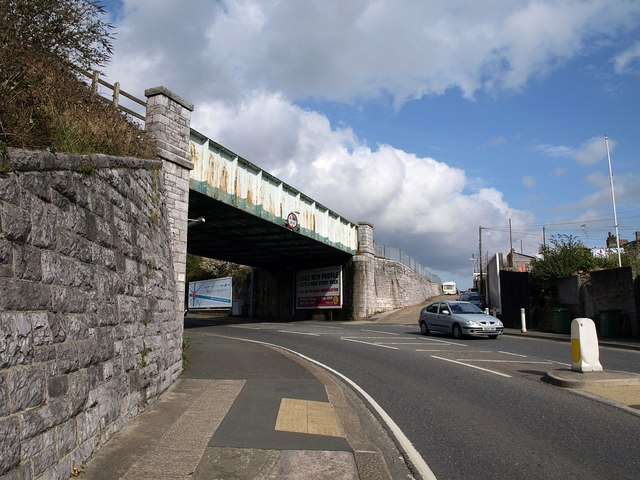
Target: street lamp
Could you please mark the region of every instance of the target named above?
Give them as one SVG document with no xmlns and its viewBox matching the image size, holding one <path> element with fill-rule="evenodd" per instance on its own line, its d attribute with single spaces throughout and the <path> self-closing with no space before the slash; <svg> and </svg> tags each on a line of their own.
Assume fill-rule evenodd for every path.
<svg viewBox="0 0 640 480">
<path fill-rule="evenodd" d="M 190 228 L 201 224 L 206 222 L 206 220 L 204 216 L 200 216 L 200 217 L 193 219 L 188 219 L 188 222 L 187 227 Z"/>
<path fill-rule="evenodd" d="M 472 253 L 471 258 L 469 259 L 472 263 L 472 284 L 471 286 L 473 290 L 475 287 L 475 254 Z"/>
<path fill-rule="evenodd" d="M 617 250 L 618 262 L 618 266 L 622 267 L 621 260 L 620 243 L 619 230 L 616 207 L 615 198 L 614 186 L 613 179 L 612 166 L 607 133 L 604 134 L 607 153 L 609 170 L 610 176 L 610 182 L 612 198 L 614 218 L 616 237 Z"/>
</svg>

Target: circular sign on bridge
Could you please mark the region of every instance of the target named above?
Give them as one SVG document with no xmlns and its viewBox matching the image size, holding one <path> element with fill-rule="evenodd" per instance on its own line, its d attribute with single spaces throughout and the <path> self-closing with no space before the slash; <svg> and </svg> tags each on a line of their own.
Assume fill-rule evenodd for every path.
<svg viewBox="0 0 640 480">
<path fill-rule="evenodd" d="M 287 227 L 291 230 L 293 231 L 299 227 L 298 217 L 297 217 L 296 213 L 292 212 L 290 212 L 287 217 L 286 222 Z"/>
</svg>

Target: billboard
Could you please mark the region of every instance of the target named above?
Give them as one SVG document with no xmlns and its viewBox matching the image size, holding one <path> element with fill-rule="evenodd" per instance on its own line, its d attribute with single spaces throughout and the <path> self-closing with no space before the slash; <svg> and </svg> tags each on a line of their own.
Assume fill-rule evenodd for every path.
<svg viewBox="0 0 640 480">
<path fill-rule="evenodd" d="M 298 271 L 296 275 L 296 308 L 301 309 L 319 309 L 342 308 L 342 266 L 335 266 L 310 270 Z"/>
<path fill-rule="evenodd" d="M 232 277 L 224 277 L 220 278 L 193 282 L 189 283 L 188 309 L 201 309 L 224 308 L 231 308 L 232 304 Z"/>
</svg>

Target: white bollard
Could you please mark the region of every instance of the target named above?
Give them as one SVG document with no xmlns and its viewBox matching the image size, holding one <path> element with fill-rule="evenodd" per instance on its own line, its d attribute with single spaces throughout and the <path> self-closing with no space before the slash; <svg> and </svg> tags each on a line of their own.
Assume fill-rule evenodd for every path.
<svg viewBox="0 0 640 480">
<path fill-rule="evenodd" d="M 522 333 L 526 333 L 527 331 L 526 324 L 526 320 L 525 309 L 523 308 L 520 309 L 521 319 L 521 331 Z"/>
<path fill-rule="evenodd" d="M 572 321 L 571 325 L 572 371 L 583 372 L 593 372 L 604 371 L 599 361 L 599 347 L 595 324 L 590 318 L 577 318 Z"/>
</svg>

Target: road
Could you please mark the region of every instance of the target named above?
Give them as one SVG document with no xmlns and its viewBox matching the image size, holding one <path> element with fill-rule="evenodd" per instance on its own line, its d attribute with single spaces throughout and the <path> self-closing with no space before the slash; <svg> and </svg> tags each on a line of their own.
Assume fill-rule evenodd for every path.
<svg viewBox="0 0 640 480">
<path fill-rule="evenodd" d="M 599 478 L 640 479 L 640 417 L 541 381 L 544 372 L 569 365 L 570 351 L 568 344 L 538 339 L 503 336 L 497 340 L 481 339 L 454 340 L 446 336 L 420 336 L 417 325 L 381 325 L 375 324 L 298 322 L 282 323 L 219 324 L 193 330 L 266 342 L 288 348 L 321 362 L 351 379 L 373 397 L 400 427 L 439 479 L 481 479 Z M 605 368 L 640 373 L 640 352 L 601 348 L 601 362 Z"/>
</svg>

